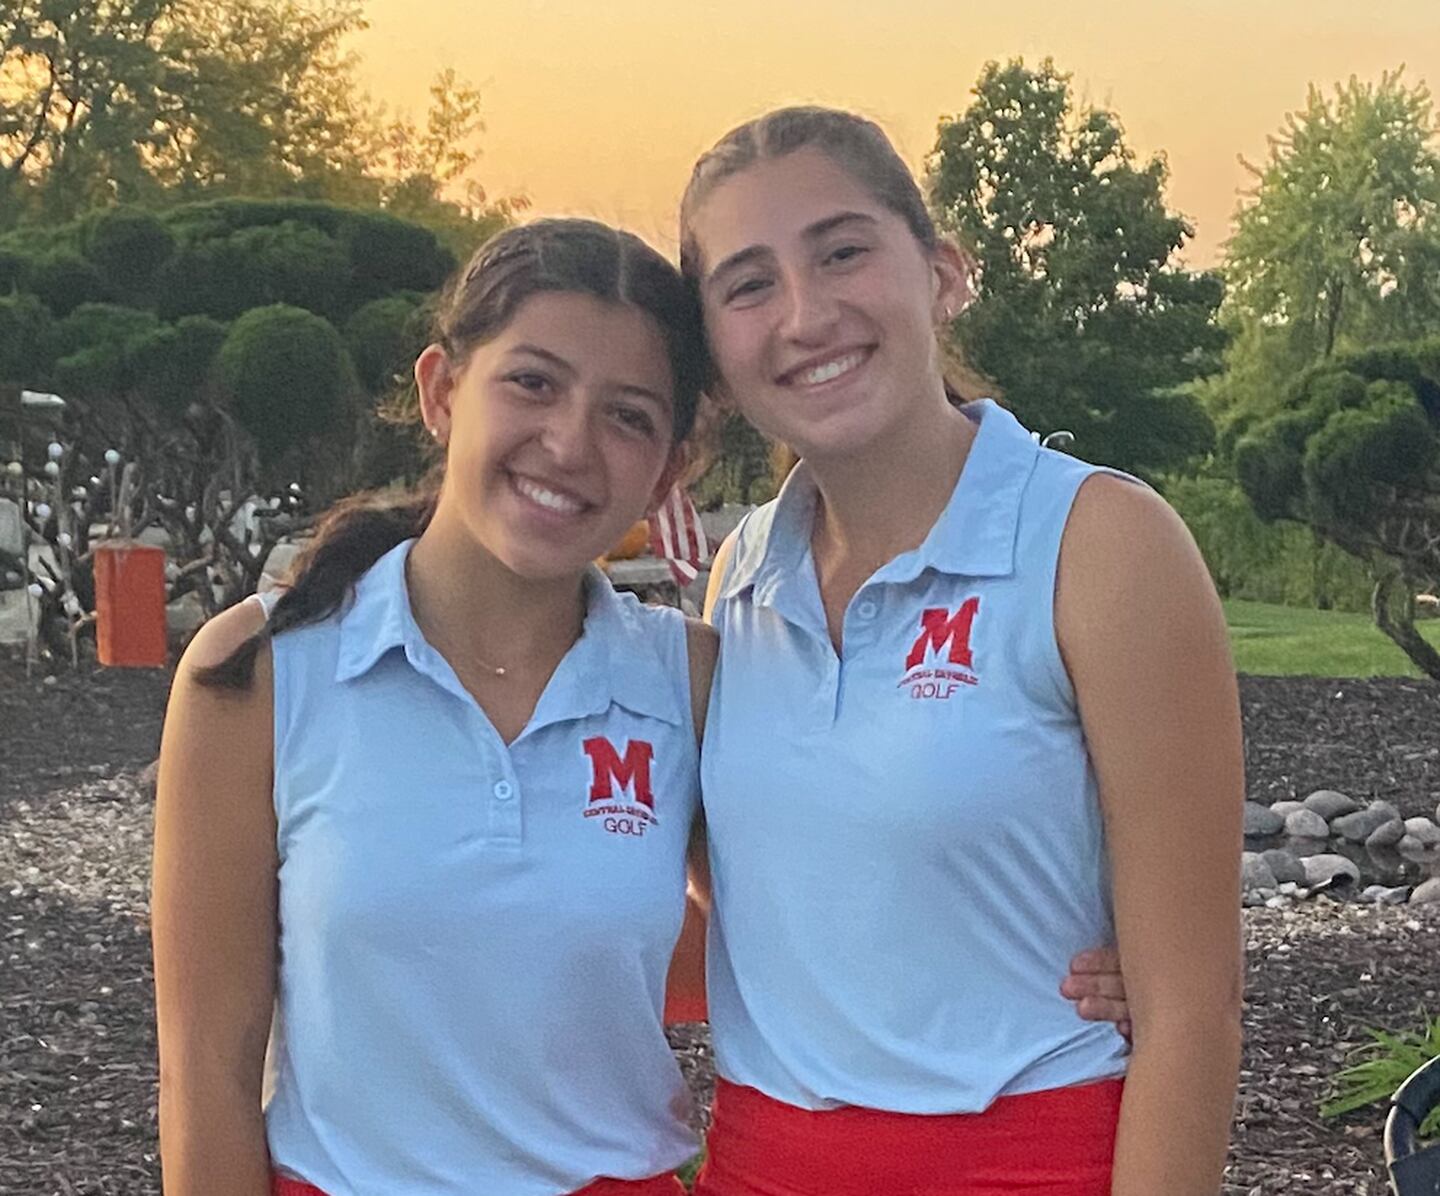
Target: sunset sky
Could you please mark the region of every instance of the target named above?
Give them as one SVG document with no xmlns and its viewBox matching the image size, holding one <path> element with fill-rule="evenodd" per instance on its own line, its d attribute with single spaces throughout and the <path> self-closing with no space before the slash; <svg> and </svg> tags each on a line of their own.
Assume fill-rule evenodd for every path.
<svg viewBox="0 0 1440 1196">
<path fill-rule="evenodd" d="M 1019 56 L 1033 63 L 1052 55 L 1082 97 L 1117 111 L 1137 152 L 1166 151 L 1172 171 L 1168 202 L 1195 222 L 1198 234 L 1186 257 L 1195 266 L 1216 261 L 1246 175 L 1237 156 L 1260 162 L 1286 111 L 1300 107 L 1310 81 L 1328 86 L 1354 73 L 1367 80 L 1403 63 L 1407 80 L 1440 86 L 1440 0 L 1089 0 L 1083 3 L 975 4 L 957 0 L 629 0 L 368 0 L 369 30 L 356 39 L 362 81 L 376 99 L 421 117 L 433 74 L 448 66 L 483 89 L 486 126 L 477 176 L 492 195 L 525 193 L 536 212 L 590 215 L 624 225 L 672 252 L 674 211 L 694 157 L 731 126 L 780 103 L 817 102 L 856 108 L 880 121 L 917 168 L 932 146 L 938 118 L 963 111 L 984 61 Z"/>
</svg>

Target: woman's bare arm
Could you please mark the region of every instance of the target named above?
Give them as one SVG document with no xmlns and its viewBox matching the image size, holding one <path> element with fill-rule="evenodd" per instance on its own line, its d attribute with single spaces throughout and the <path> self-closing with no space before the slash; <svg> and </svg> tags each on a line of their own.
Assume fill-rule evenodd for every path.
<svg viewBox="0 0 1440 1196">
<path fill-rule="evenodd" d="M 1237 687 L 1223 615 L 1204 564 L 1181 520 L 1152 491 L 1103 475 L 1083 485 L 1065 534 L 1057 590 L 1057 629 L 1097 774 L 1112 866 L 1116 929 L 1135 1037 L 1121 1114 L 1112 1191 L 1115 1196 L 1212 1196 L 1219 1189 L 1238 1075 L 1242 970 L 1239 901 L 1243 761 Z M 1187 827 L 1183 845 L 1175 840 L 1176 825 Z"/>
<path fill-rule="evenodd" d="M 178 667 L 166 717 L 158 775 L 152 897 L 152 921 L 159 1042 L 161 1153 L 166 1196 L 269 1196 L 270 1166 L 261 1106 L 263 1064 L 274 1002 L 276 947 L 276 827 L 272 801 L 273 705 L 270 655 L 262 651 L 249 691 L 201 687 L 194 678 L 194 668 L 215 664 L 260 626 L 263 616 L 254 603 L 245 603 L 213 619 L 196 637 Z"/>
<path fill-rule="evenodd" d="M 705 837 L 703 812 L 697 809 L 687 855 L 687 896 L 684 920 L 668 974 L 664 1021 L 668 1023 L 703 1021 L 707 1017 L 705 965 L 706 925 L 710 903 L 709 865 Z M 687 623 L 692 713 L 697 744 L 702 738 L 712 678 L 718 649 L 718 637 L 712 627 L 690 619 Z"/>
</svg>

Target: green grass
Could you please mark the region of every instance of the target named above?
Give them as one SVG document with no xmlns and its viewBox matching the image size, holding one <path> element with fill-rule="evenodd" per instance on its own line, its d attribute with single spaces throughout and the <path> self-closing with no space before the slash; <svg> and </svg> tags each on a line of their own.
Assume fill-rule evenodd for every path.
<svg viewBox="0 0 1440 1196">
<path fill-rule="evenodd" d="M 1421 676 L 1401 650 L 1375 628 L 1368 615 L 1301 609 L 1230 599 L 1224 604 L 1237 671 L 1262 675 L 1310 675 L 1334 677 Z M 1440 646 L 1440 620 L 1429 619 L 1416 624 L 1431 643 Z"/>
<path fill-rule="evenodd" d="M 678 1176 L 687 1188 L 691 1187 L 704 1161 L 705 1153 L 703 1149 L 700 1153 L 676 1172 Z"/>
</svg>

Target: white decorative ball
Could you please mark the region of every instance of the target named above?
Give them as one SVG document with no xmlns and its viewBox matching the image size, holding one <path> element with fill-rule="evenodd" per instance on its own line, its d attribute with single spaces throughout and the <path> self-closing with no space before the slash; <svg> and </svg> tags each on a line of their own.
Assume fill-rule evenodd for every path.
<svg viewBox="0 0 1440 1196">
<path fill-rule="evenodd" d="M 51 461 L 58 461 L 64 454 L 64 447 L 58 442 L 50 442 L 47 448 L 48 455 Z"/>
<path fill-rule="evenodd" d="M 121 459 L 121 454 L 116 450 L 112 448 L 107 450 L 104 455 L 105 462 L 111 466 L 117 465 Z"/>
</svg>

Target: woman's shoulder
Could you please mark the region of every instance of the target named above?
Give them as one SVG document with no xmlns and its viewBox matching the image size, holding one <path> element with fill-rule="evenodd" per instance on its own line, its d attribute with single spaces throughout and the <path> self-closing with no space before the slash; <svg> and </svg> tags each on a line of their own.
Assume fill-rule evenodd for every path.
<svg viewBox="0 0 1440 1196">
<path fill-rule="evenodd" d="M 268 614 L 260 602 L 247 599 L 217 614 L 200 627 L 184 651 L 179 666 L 180 671 L 191 673 L 215 668 L 227 661 L 233 654 L 264 629 Z"/>
<path fill-rule="evenodd" d="M 1219 606 L 1209 572 L 1187 527 L 1171 506 L 1154 489 L 1100 472 L 1085 480 L 1076 496 L 1062 539 L 1055 607 L 1061 631 L 1075 636 L 1088 633 L 1102 625 L 1113 628 L 1156 620 L 1179 619 L 1185 613 L 1208 617 Z"/>
<path fill-rule="evenodd" d="M 1142 481 L 1117 471 L 1092 468 L 1079 480 L 1065 534 L 1066 547 L 1077 545 L 1123 560 L 1140 560 L 1149 551 L 1160 545 L 1189 542 L 1190 536 L 1182 520 L 1164 498 Z"/>
</svg>

